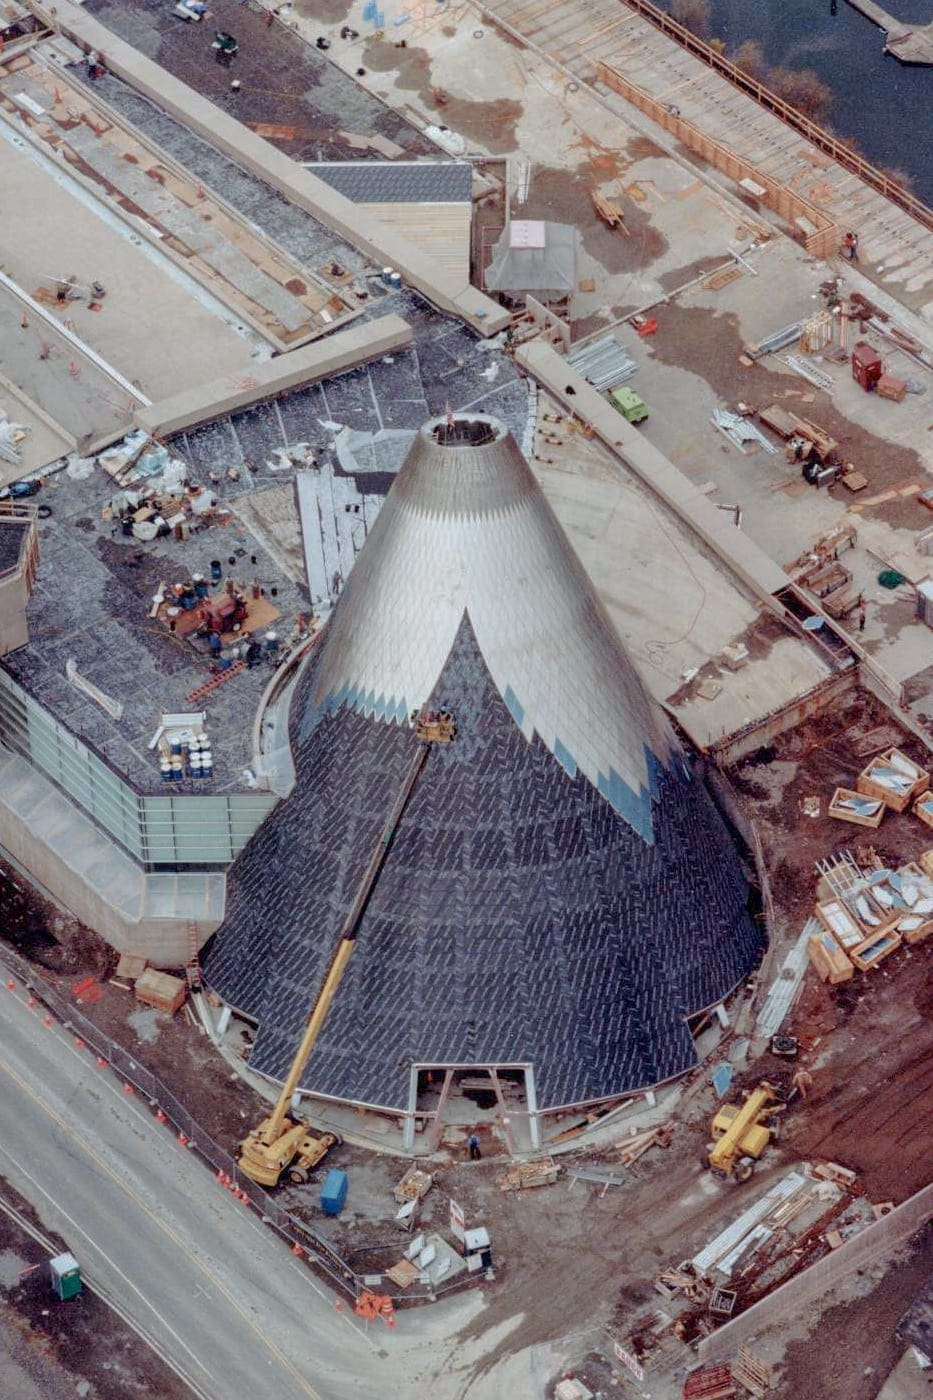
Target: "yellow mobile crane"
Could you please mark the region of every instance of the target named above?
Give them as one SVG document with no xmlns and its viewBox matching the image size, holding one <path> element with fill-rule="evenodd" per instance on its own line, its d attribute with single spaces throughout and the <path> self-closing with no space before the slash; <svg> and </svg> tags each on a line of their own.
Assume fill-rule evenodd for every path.
<svg viewBox="0 0 933 1400">
<path fill-rule="evenodd" d="M 315 1045 L 354 948 L 358 928 L 377 881 L 396 830 L 433 745 L 451 742 L 457 730 L 449 712 L 421 712 L 415 716 L 417 747 L 345 919 L 302 1038 L 272 1113 L 250 1132 L 241 1144 L 238 1165 L 247 1176 L 264 1186 L 276 1186 L 284 1175 L 293 1185 L 306 1182 L 311 1171 L 340 1139 L 336 1133 L 313 1134 L 305 1123 L 289 1115 L 291 1101 Z"/>
<path fill-rule="evenodd" d="M 776 1086 L 764 1080 L 754 1090 L 748 1093 L 742 1106 L 723 1105 L 713 1119 L 712 1128 L 713 1144 L 709 1147 L 708 1162 L 714 1174 L 724 1178 L 730 1177 L 739 1182 L 747 1181 L 754 1169 L 754 1164 L 771 1140 L 777 1136 L 777 1127 L 771 1120 L 787 1106 Z"/>
</svg>

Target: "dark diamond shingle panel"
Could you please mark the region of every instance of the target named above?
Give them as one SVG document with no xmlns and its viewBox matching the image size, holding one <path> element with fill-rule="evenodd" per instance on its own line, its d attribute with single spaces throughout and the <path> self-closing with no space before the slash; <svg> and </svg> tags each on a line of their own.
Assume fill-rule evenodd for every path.
<svg viewBox="0 0 933 1400">
<path fill-rule="evenodd" d="M 659 774 L 652 846 L 633 831 L 582 776 L 572 779 L 538 739 L 529 743 L 516 726 L 490 678 L 466 619 L 436 690 L 457 714 L 457 741 L 430 753 L 360 925 L 356 949 L 302 1083 L 311 1091 L 397 1109 L 406 1107 L 410 1063 L 533 1063 L 541 1108 L 605 1097 L 653 1084 L 687 1070 L 696 1060 L 685 1018 L 719 1000 L 756 965 L 763 939 L 746 912 L 747 890 L 730 837 L 700 781 L 677 772 Z M 227 918 L 204 959 L 208 980 L 222 995 L 260 1021 L 251 1064 L 276 1079 L 285 1076 L 340 927 L 413 751 L 413 732 L 341 709 L 323 718 L 297 748 L 297 787 L 262 827 L 230 873 Z M 298 692 L 295 727 L 313 679 L 309 671 Z"/>
</svg>

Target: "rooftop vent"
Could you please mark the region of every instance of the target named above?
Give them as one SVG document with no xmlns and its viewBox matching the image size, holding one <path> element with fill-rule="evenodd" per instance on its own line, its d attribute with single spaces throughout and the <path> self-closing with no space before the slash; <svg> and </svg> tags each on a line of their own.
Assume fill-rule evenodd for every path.
<svg viewBox="0 0 933 1400">
<path fill-rule="evenodd" d="M 451 417 L 435 424 L 431 430 L 431 435 L 440 446 L 455 447 L 461 446 L 480 447 L 493 443 L 501 436 L 502 430 L 491 420 L 458 418 Z"/>
</svg>

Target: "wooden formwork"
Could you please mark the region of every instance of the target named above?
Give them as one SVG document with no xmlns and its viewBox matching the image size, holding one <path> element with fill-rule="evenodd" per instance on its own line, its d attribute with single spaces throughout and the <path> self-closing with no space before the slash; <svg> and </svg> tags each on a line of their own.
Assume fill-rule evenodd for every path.
<svg viewBox="0 0 933 1400">
<path fill-rule="evenodd" d="M 796 239 L 814 256 L 825 258 L 838 252 L 841 236 L 838 226 L 822 211 L 803 199 L 794 191 L 763 173 L 753 164 L 711 137 L 678 113 L 676 109 L 653 97 L 628 79 L 617 69 L 599 59 L 596 64 L 598 78 L 608 87 L 650 117 L 708 163 L 737 183 L 747 179 L 762 191 L 760 201 L 776 213 L 790 226 Z"/>
</svg>

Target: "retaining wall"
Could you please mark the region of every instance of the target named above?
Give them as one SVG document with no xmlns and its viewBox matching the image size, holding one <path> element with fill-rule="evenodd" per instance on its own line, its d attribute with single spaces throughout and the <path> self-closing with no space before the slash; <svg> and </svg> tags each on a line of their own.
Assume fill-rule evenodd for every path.
<svg viewBox="0 0 933 1400">
<path fill-rule="evenodd" d="M 790 1317 L 797 1316 L 856 1271 L 892 1253 L 933 1217 L 933 1183 L 833 1251 L 699 1343 L 698 1353 L 702 1360 L 725 1359 L 733 1355 L 741 1343 Z"/>
</svg>

